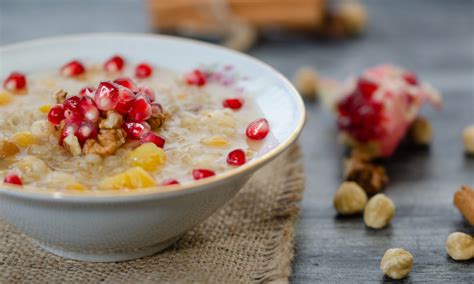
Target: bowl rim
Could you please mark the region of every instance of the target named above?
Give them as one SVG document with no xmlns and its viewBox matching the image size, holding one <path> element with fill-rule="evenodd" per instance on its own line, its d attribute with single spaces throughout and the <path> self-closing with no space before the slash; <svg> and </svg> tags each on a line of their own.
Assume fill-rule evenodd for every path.
<svg viewBox="0 0 474 284">
<path fill-rule="evenodd" d="M 98 191 L 78 192 L 78 193 L 70 191 L 59 192 L 58 189 L 41 189 L 41 187 L 29 186 L 23 186 L 21 187 L 3 184 L 0 187 L 0 194 L 10 195 L 15 197 L 47 201 L 66 201 L 75 203 L 90 202 L 118 202 L 136 200 L 134 201 L 146 200 L 153 198 L 167 197 L 196 192 L 208 188 L 208 185 L 224 183 L 230 178 L 245 174 L 251 173 L 264 165 L 279 155 L 292 144 L 296 141 L 302 130 L 305 122 L 305 106 L 303 100 L 291 82 L 277 70 L 268 64 L 262 61 L 244 53 L 221 46 L 193 39 L 179 37 L 175 36 L 146 33 L 125 33 L 107 32 L 105 33 L 81 33 L 77 34 L 39 38 L 6 45 L 0 46 L 0 53 L 30 45 L 41 44 L 52 44 L 56 41 L 72 40 L 77 38 L 106 37 L 117 37 L 144 38 L 162 40 L 203 46 L 207 48 L 219 50 L 238 57 L 242 57 L 256 65 L 270 72 L 276 79 L 281 81 L 287 93 L 294 97 L 299 115 L 297 125 L 293 132 L 288 138 L 265 154 L 248 163 L 215 176 L 183 184 L 164 186 L 156 186 L 145 189 L 130 191 L 104 190 Z"/>
</svg>

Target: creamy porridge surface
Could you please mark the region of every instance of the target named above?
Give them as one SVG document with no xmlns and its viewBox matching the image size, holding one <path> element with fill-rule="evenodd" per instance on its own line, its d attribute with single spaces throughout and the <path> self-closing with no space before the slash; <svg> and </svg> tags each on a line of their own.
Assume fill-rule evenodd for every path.
<svg viewBox="0 0 474 284">
<path fill-rule="evenodd" d="M 5 79 L 0 97 L 0 175 L 5 183 L 28 185 L 61 190 L 92 190 L 111 189 L 128 190 L 152 186 L 188 182 L 230 170 L 252 159 L 268 132 L 268 124 L 248 94 L 236 86 L 232 68 L 228 66 L 211 70 L 202 68 L 183 73 L 146 64 L 151 69 L 141 73 L 140 65 L 127 64 L 123 67 L 80 63 L 84 70 L 65 65 L 60 72 L 53 70 L 26 75 L 25 86 L 13 76 Z M 140 98 L 146 98 L 145 114 L 141 113 L 140 104 L 133 104 L 125 110 L 117 111 L 101 101 L 95 90 L 102 82 L 109 82 L 121 92 L 125 90 L 133 96 L 134 103 Z M 83 97 L 99 109 L 99 118 L 90 123 L 88 114 L 76 120 L 75 114 L 67 113 L 66 103 L 61 101 L 61 96 L 67 100 L 74 96 L 79 102 Z M 124 125 L 128 122 L 146 124 L 150 130 L 146 129 L 132 136 Z M 118 78 L 130 78 L 135 87 L 129 89 L 112 82 Z M 59 104 L 66 112 L 61 111 L 60 123 L 53 123 L 55 118 L 50 117 L 54 111 L 51 107 Z M 153 108 L 152 117 L 147 120 L 140 121 L 142 117 L 150 117 L 149 106 L 161 105 L 158 124 L 153 120 L 157 108 Z M 121 120 L 113 126 L 104 123 L 114 117 L 111 113 L 119 115 Z M 101 135 L 113 132 L 109 140 L 100 140 Z M 82 132 L 84 123 L 94 130 Z M 68 130 L 69 121 L 74 121 L 75 129 Z M 92 89 L 78 95 L 85 86 Z M 149 92 L 156 98 L 150 100 Z M 135 113 L 131 109 L 136 106 Z"/>
</svg>

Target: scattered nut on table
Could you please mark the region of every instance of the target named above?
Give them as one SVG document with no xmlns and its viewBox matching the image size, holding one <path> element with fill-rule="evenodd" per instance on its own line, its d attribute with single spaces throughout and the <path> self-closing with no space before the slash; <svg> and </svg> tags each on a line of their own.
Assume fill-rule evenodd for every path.
<svg viewBox="0 0 474 284">
<path fill-rule="evenodd" d="M 466 127 L 463 132 L 463 141 L 465 150 L 467 154 L 474 155 L 474 125 L 469 125 L 471 126 Z"/>
<path fill-rule="evenodd" d="M 335 195 L 334 202 L 334 206 L 337 212 L 342 215 L 350 215 L 359 213 L 363 212 L 368 199 L 365 192 L 357 183 L 353 182 L 343 182 L 337 191 Z"/>
<path fill-rule="evenodd" d="M 399 248 L 393 248 L 386 251 L 381 261 L 380 267 L 384 274 L 393 279 L 401 279 L 406 277 L 412 269 L 413 261 L 413 257 L 411 253 L 406 250 Z"/>
<path fill-rule="evenodd" d="M 309 99 L 313 99 L 317 96 L 318 90 L 318 74 L 313 68 L 309 67 L 303 67 L 296 71 L 293 81 L 294 85 L 302 96 Z"/>
<path fill-rule="evenodd" d="M 467 234 L 459 232 L 455 232 L 450 234 L 446 242 L 446 249 L 449 256 L 455 260 L 468 260 L 474 257 L 474 238 Z"/>
<path fill-rule="evenodd" d="M 367 194 L 372 195 L 381 192 L 383 188 L 387 185 L 389 179 L 385 170 L 382 166 L 372 164 L 368 158 L 358 155 L 354 155 L 344 161 L 344 176 L 345 180 L 349 181 L 353 181 L 360 185 Z"/>
<path fill-rule="evenodd" d="M 457 191 L 454 195 L 453 202 L 454 204 L 470 224 L 474 226 L 474 189 L 466 185 L 462 185 L 460 190 Z"/>
<path fill-rule="evenodd" d="M 364 213 L 364 221 L 367 226 L 371 228 L 378 229 L 382 228 L 388 225 L 393 217 L 395 213 L 395 206 L 391 199 L 385 195 L 380 193 L 372 197 L 368 202 L 365 208 Z"/>
<path fill-rule="evenodd" d="M 426 118 L 422 117 L 418 117 L 413 123 L 410 129 L 409 133 L 411 138 L 416 144 L 423 145 L 428 145 L 431 143 L 433 135 L 433 131 L 432 127 L 430 123 Z"/>
</svg>

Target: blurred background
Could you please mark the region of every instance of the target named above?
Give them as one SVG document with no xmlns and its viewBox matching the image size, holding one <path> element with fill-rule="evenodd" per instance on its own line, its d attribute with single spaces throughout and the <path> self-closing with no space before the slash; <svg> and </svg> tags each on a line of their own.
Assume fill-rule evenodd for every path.
<svg viewBox="0 0 474 284">
<path fill-rule="evenodd" d="M 431 152 L 418 152 L 415 158 L 412 152 L 402 152 L 386 166 L 391 179 L 390 194 L 397 204 L 410 209 L 414 199 L 408 193 L 416 180 L 418 188 L 447 188 L 452 190 L 427 196 L 435 204 L 443 204 L 437 211 L 422 211 L 425 215 L 447 212 L 454 218 L 460 218 L 446 201 L 452 199 L 453 184 L 472 181 L 473 163 L 463 159 L 459 134 L 465 126 L 474 121 L 474 1 L 464 0 L 368 0 L 362 1 L 304 0 L 95 0 L 0 0 L 0 45 L 43 37 L 95 32 L 115 32 L 164 33 L 203 39 L 249 53 L 271 65 L 291 79 L 301 67 L 308 66 L 321 76 L 341 80 L 358 73 L 365 68 L 382 63 L 394 63 L 417 73 L 419 77 L 431 83 L 445 95 L 445 109 L 440 115 L 428 109 L 422 111 L 438 132 L 434 139 Z M 379 255 L 364 230 L 351 231 L 361 222 L 335 222 L 332 206 L 333 195 L 341 180 L 340 162 L 345 148 L 335 143 L 336 129 L 332 115 L 313 100 L 306 99 L 308 119 L 300 141 L 303 149 L 307 184 L 297 235 L 293 280 L 304 282 L 333 279 L 343 279 L 345 273 L 353 276 L 352 280 L 378 280 L 377 259 L 370 259 L 371 266 L 356 257 L 373 248 L 375 257 Z M 351 233 L 352 240 L 339 243 L 344 251 L 353 251 L 352 256 L 329 250 L 324 246 L 324 239 L 338 238 Z M 380 244 L 407 242 L 405 230 L 387 231 L 388 238 L 380 239 Z M 434 260 L 430 264 L 447 277 L 458 270 L 453 263 L 445 264 Z M 374 270 L 375 279 L 361 273 L 366 269 Z M 413 228 L 413 224 L 401 222 L 398 227 Z M 447 224 L 446 232 L 455 230 Z M 416 235 L 411 241 L 418 244 Z M 455 145 L 450 148 L 442 145 Z"/>
</svg>

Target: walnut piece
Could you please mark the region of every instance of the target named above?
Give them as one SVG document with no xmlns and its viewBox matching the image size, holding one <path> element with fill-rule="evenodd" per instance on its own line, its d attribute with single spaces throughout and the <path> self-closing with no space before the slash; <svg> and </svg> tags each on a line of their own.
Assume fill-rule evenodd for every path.
<svg viewBox="0 0 474 284">
<path fill-rule="evenodd" d="M 344 179 L 348 181 L 353 181 L 357 183 L 364 189 L 367 194 L 371 195 L 379 193 L 387 184 L 389 180 L 385 170 L 382 166 L 375 165 L 369 162 L 365 157 L 359 156 L 353 156 L 345 161 L 344 162 Z"/>
<path fill-rule="evenodd" d="M 353 182 L 344 182 L 339 188 L 336 193 L 334 200 L 334 206 L 337 212 L 342 215 L 350 215 L 360 213 L 364 210 L 366 204 L 368 199 L 365 192 L 357 183 Z"/>
<path fill-rule="evenodd" d="M 117 149 L 126 142 L 126 132 L 122 129 L 100 129 L 97 139 L 90 139 L 85 142 L 83 149 L 83 154 L 97 154 L 103 156 L 114 154 Z"/>
<path fill-rule="evenodd" d="M 395 213 L 395 206 L 391 199 L 385 195 L 380 193 L 370 199 L 365 207 L 364 212 L 364 221 L 367 226 L 374 229 L 379 229 L 384 227 L 388 225 L 393 217 Z"/>
<path fill-rule="evenodd" d="M 168 113 L 160 112 L 157 112 L 153 113 L 151 118 L 147 120 L 147 121 L 153 130 L 155 130 L 155 131 L 162 127 L 167 119 L 168 119 L 170 115 Z"/>
<path fill-rule="evenodd" d="M 62 104 L 66 99 L 68 93 L 62 89 L 60 89 L 56 91 L 53 96 L 55 99 L 57 104 Z"/>
<path fill-rule="evenodd" d="M 74 156 L 79 156 L 81 153 L 81 147 L 77 138 L 74 134 L 70 134 L 64 139 L 63 144 L 66 150 L 67 150 Z"/>
<path fill-rule="evenodd" d="M 459 232 L 455 232 L 450 234 L 447 240 L 446 245 L 446 249 L 449 256 L 455 260 L 468 260 L 474 257 L 474 238 L 464 233 Z"/>
<path fill-rule="evenodd" d="M 401 279 L 406 277 L 412 269 L 413 263 L 413 257 L 411 253 L 406 250 L 399 248 L 393 248 L 386 251 L 382 259 L 380 264 L 380 268 L 384 274 L 393 279 Z"/>
<path fill-rule="evenodd" d="M 105 119 L 102 119 L 99 124 L 99 128 L 104 129 L 115 129 L 120 128 L 123 122 L 123 117 L 117 112 L 113 110 L 109 110 Z"/>
<path fill-rule="evenodd" d="M 455 193 L 453 202 L 454 204 L 459 210 L 469 223 L 474 226 L 474 189 L 473 189 L 468 186 L 462 186 L 460 190 L 459 190 Z"/>
<path fill-rule="evenodd" d="M 20 150 L 18 146 L 14 143 L 10 142 L 6 140 L 1 140 L 0 138 L 0 157 L 1 159 L 9 157 L 14 155 L 20 152 Z"/>
</svg>

